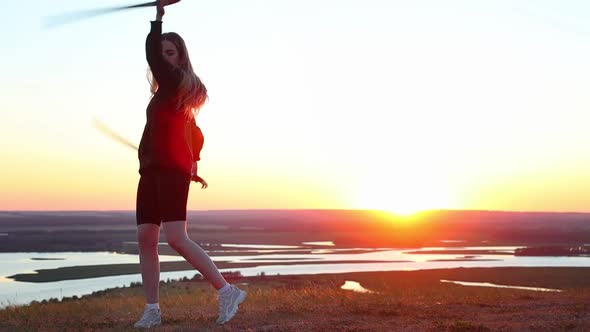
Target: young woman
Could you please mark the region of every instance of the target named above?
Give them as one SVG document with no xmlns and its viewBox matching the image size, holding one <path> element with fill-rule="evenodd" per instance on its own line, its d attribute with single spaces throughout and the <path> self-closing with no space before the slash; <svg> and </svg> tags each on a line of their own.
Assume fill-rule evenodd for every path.
<svg viewBox="0 0 590 332">
<path fill-rule="evenodd" d="M 207 98 L 207 89 L 195 74 L 183 39 L 177 33 L 168 33 L 162 34 L 161 29 L 165 6 L 181 0 L 158 0 L 156 21 L 151 21 L 151 30 L 146 39 L 146 56 L 151 72 L 151 90 L 153 95 L 147 108 L 147 120 L 139 148 L 140 178 L 137 191 L 136 210 L 137 230 L 142 278 L 147 303 L 142 318 L 133 325 L 137 328 L 146 328 L 161 325 L 161 315 L 159 305 L 159 272 L 158 244 L 161 223 L 169 245 L 181 255 L 205 277 L 218 290 L 219 311 L 218 324 L 223 324 L 231 319 L 238 310 L 238 305 L 245 300 L 247 293 L 226 281 L 205 251 L 188 237 L 187 232 L 186 210 L 189 187 L 191 180 L 202 184 L 202 188 L 207 188 L 207 183 L 197 175 L 197 164 L 204 141 L 202 133 L 195 121 L 195 112 L 199 110 Z"/>
</svg>

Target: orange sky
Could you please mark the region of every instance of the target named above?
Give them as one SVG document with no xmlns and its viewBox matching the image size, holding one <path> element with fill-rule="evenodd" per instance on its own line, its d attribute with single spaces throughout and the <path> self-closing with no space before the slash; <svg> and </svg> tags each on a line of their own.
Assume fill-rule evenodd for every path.
<svg viewBox="0 0 590 332">
<path fill-rule="evenodd" d="M 423 209 L 472 209 L 531 211 L 590 211 L 590 150 L 588 128 L 590 122 L 589 5 L 579 3 L 520 1 L 516 4 L 500 2 L 460 2 L 449 4 L 433 1 L 410 3 L 371 0 L 366 2 L 325 0 L 321 5 L 279 0 L 254 7 L 238 0 L 228 4 L 186 1 L 167 11 L 164 31 L 178 31 L 186 40 L 195 69 L 209 89 L 210 99 L 197 118 L 206 139 L 198 169 L 210 186 L 205 191 L 192 184 L 188 209 L 272 209 L 276 208 L 377 209 L 406 213 Z M 134 210 L 138 163 L 136 152 L 109 139 L 91 125 L 95 117 L 137 145 L 145 123 L 145 108 L 149 98 L 143 42 L 153 13 L 141 10 L 98 18 L 50 30 L 39 28 L 39 18 L 72 7 L 71 2 L 63 0 L 51 3 L 39 2 L 37 7 L 24 3 L 11 3 L 13 13 L 27 12 L 27 17 L 6 17 L 23 38 L 3 45 L 1 113 L 0 210 Z M 83 5 L 89 8 L 104 6 L 100 0 L 91 0 Z"/>
</svg>

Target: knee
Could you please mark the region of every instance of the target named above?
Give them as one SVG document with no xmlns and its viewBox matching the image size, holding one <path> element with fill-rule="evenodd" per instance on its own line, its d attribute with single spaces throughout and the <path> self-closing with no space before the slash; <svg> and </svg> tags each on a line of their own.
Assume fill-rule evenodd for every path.
<svg viewBox="0 0 590 332">
<path fill-rule="evenodd" d="M 173 236 L 167 237 L 167 241 L 168 245 L 178 252 L 182 250 L 182 249 L 188 241 L 188 237 L 185 235 L 180 235 L 178 236 Z"/>
<path fill-rule="evenodd" d="M 158 238 L 156 238 L 149 236 L 145 235 L 141 235 L 139 236 L 138 237 L 138 246 L 140 250 L 140 251 L 144 252 L 151 251 L 156 251 L 158 246 Z"/>
<path fill-rule="evenodd" d="M 140 252 L 150 252 L 157 251 L 158 243 L 157 241 L 143 241 L 145 242 L 139 241 L 139 246 Z"/>
</svg>

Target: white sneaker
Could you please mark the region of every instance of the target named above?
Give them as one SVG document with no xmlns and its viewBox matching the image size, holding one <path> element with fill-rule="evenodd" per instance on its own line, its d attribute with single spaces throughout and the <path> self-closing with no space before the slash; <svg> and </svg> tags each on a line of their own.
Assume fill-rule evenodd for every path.
<svg viewBox="0 0 590 332">
<path fill-rule="evenodd" d="M 230 290 L 223 295 L 218 295 L 219 307 L 219 316 L 216 322 L 218 324 L 223 324 L 227 322 L 237 313 L 238 309 L 238 305 L 244 301 L 247 295 L 247 292 L 241 290 L 237 287 L 233 285 L 230 285 Z"/>
<path fill-rule="evenodd" d="M 146 308 L 141 319 L 134 324 L 134 328 L 150 328 L 156 326 L 160 326 L 161 324 L 161 313 L 160 309 L 148 309 Z"/>
</svg>

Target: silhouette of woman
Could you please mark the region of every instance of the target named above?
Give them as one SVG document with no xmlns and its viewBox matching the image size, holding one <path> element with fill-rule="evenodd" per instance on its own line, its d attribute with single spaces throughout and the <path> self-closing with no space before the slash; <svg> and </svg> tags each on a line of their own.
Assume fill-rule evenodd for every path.
<svg viewBox="0 0 590 332">
<path fill-rule="evenodd" d="M 137 328 L 146 328 L 161 325 L 161 314 L 159 306 L 159 286 L 160 270 L 158 252 L 158 242 L 162 223 L 168 244 L 202 274 L 216 288 L 219 304 L 219 315 L 216 322 L 221 325 L 230 320 L 238 310 L 238 305 L 245 300 L 247 293 L 226 281 L 205 251 L 188 237 L 187 232 L 186 210 L 189 187 L 191 180 L 202 184 L 202 189 L 207 188 L 208 183 L 197 175 L 197 166 L 204 140 L 203 135 L 195 120 L 196 114 L 207 99 L 207 89 L 198 77 L 194 73 L 184 40 L 178 34 L 171 32 L 162 34 L 162 18 L 165 13 L 164 6 L 173 4 L 181 0 L 158 0 L 156 21 L 151 21 L 151 29 L 146 39 L 146 56 L 151 72 L 151 91 L 153 95 L 147 107 L 146 115 L 147 119 L 138 151 L 140 180 L 137 188 L 136 207 L 137 235 L 139 246 L 141 273 L 146 299 L 146 305 L 142 318 L 133 325 Z"/>
</svg>

